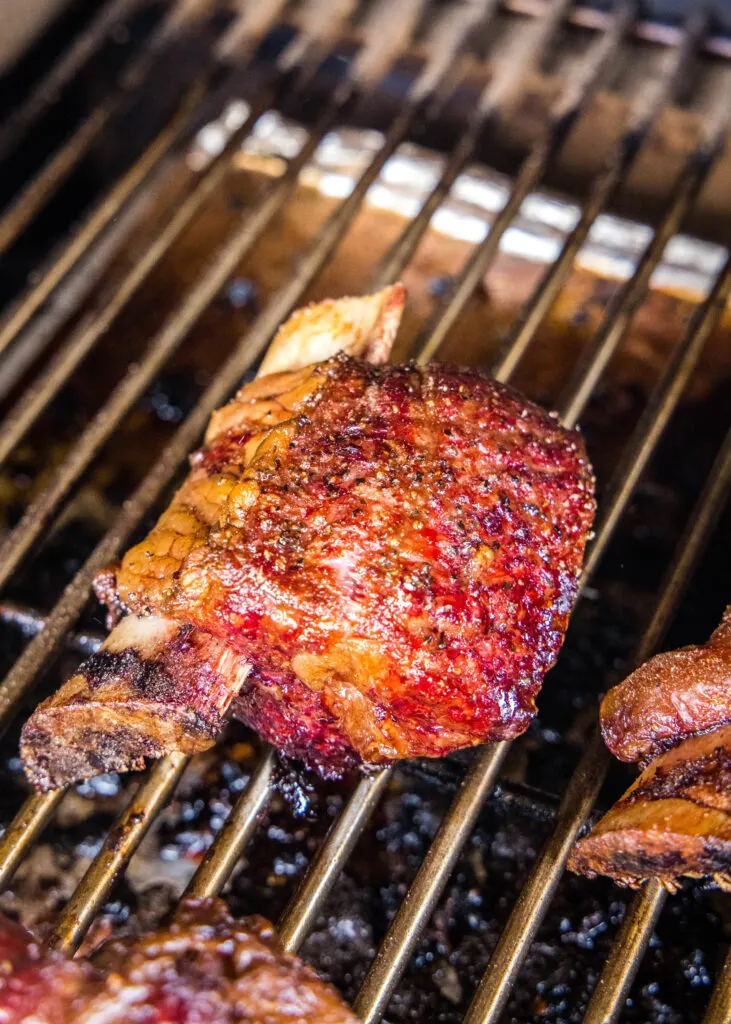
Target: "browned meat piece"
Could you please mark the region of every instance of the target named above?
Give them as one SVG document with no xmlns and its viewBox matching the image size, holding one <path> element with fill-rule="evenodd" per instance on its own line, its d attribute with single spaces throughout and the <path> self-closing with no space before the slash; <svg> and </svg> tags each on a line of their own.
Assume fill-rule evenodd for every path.
<svg viewBox="0 0 731 1024">
<path fill-rule="evenodd" d="M 5 1024 L 63 1024 L 70 1016 L 69 1012 L 87 985 L 98 983 L 98 972 L 84 961 L 71 961 L 57 954 L 48 954 L 25 928 L 0 915 L 0 1019 Z"/>
<path fill-rule="evenodd" d="M 656 655 L 634 672 L 628 678 L 608 692 L 601 705 L 601 726 L 605 742 L 615 756 L 624 761 L 640 761 L 644 763 L 688 736 L 708 731 L 731 721 L 731 606 L 728 606 L 719 626 L 704 645 L 687 647 Z"/>
<path fill-rule="evenodd" d="M 175 923 L 140 939 L 110 942 L 94 957 L 93 964 L 42 951 L 27 932 L 8 921 L 0 922 L 0 951 L 3 969 L 0 973 L 0 1019 L 6 1024 L 124 1024 L 132 1020 L 148 1024 L 316 1024 L 358 1024 L 332 987 L 324 983 L 301 960 L 279 949 L 273 928 L 261 918 L 232 919 L 222 901 L 185 901 Z"/>
<path fill-rule="evenodd" d="M 607 747 L 622 760 L 639 760 L 644 769 L 638 779 L 584 840 L 578 841 L 568 866 L 577 873 L 609 875 L 622 884 L 635 886 L 650 877 L 659 878 L 671 891 L 683 876 L 712 876 L 722 888 L 731 888 L 731 637 L 731 605 L 706 645 L 687 647 L 653 657 L 607 694 L 601 706 L 601 727 Z"/>
<path fill-rule="evenodd" d="M 212 700 L 186 688 L 180 702 L 201 718 L 203 735 L 228 707 L 283 751 L 332 776 L 357 765 L 386 763 L 400 757 L 437 756 L 487 740 L 514 737 L 528 726 L 543 677 L 558 653 L 572 606 L 594 509 L 593 480 L 581 438 L 517 393 L 476 371 L 434 365 L 378 367 L 340 355 L 312 368 L 259 378 L 213 417 L 203 451 L 194 454 L 189 478 L 148 538 L 128 553 L 117 574 L 114 601 L 135 616 L 91 667 L 82 667 L 83 701 L 67 686 L 32 717 L 23 735 L 23 757 L 35 784 L 51 786 L 89 772 L 92 757 L 54 756 L 54 743 L 92 750 L 96 770 L 120 769 L 161 742 L 149 743 L 150 716 L 128 713 L 135 702 L 157 700 L 141 673 L 111 692 L 126 710 L 119 731 L 102 722 L 96 736 L 77 709 L 104 691 L 109 656 L 145 643 L 140 629 L 159 633 L 162 643 L 143 652 L 147 662 L 172 664 L 167 640 L 185 626 L 216 638 L 232 656 L 228 689 L 215 659 L 213 673 L 222 680 Z M 190 731 L 183 715 L 176 716 L 175 726 Z M 110 667 L 117 687 L 119 658 Z"/>
<path fill-rule="evenodd" d="M 731 726 L 724 726 L 704 735 L 690 738 L 653 760 L 626 793 L 600 821 L 588 836 L 577 843 L 568 862 L 570 870 L 592 876 L 599 874 L 608 875 L 621 884 L 635 887 L 649 878 L 658 878 L 672 892 L 682 876 L 700 877 L 711 876 L 722 888 L 731 889 Z"/>
</svg>

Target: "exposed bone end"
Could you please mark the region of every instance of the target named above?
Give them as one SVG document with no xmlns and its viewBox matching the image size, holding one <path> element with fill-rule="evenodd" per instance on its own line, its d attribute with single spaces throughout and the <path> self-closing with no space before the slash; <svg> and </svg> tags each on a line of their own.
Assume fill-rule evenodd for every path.
<svg viewBox="0 0 731 1024">
<path fill-rule="evenodd" d="M 128 616 L 114 629 L 101 649 L 81 666 L 78 673 L 34 712 L 21 733 L 21 754 L 29 781 L 40 790 L 52 789 L 107 772 L 141 769 L 148 758 L 159 758 L 174 751 L 189 755 L 210 747 L 221 730 L 227 708 L 248 675 L 249 665 L 220 641 L 192 627 L 159 617 Z"/>
<path fill-rule="evenodd" d="M 682 877 L 712 877 L 721 888 L 731 889 L 731 726 L 725 726 L 704 735 L 691 738 L 654 760 L 624 795 L 599 822 L 588 836 L 577 843 L 569 859 L 569 870 L 590 876 L 607 875 L 623 886 L 637 887 L 649 878 L 656 878 L 671 891 L 676 890 Z"/>
<path fill-rule="evenodd" d="M 290 372 L 328 359 L 341 352 L 360 357 L 373 364 L 385 362 L 389 357 L 400 323 L 405 302 L 405 290 L 402 284 L 398 283 L 383 289 L 374 295 L 327 300 L 296 311 L 280 329 L 270 345 L 259 370 L 259 376 L 286 371 Z"/>
</svg>

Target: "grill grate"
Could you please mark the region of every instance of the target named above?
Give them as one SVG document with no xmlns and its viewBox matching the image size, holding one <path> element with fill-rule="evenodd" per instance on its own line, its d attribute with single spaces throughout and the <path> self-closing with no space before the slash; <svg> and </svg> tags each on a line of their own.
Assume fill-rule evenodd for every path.
<svg viewBox="0 0 731 1024">
<path fill-rule="evenodd" d="M 192 288 L 72 447 L 65 461 L 0 546 L 0 588 L 22 565 L 94 459 L 243 259 L 254 248 L 293 194 L 299 177 L 328 131 L 351 112 L 413 40 L 428 6 L 424 0 L 397 5 L 341 6 L 336 25 L 316 1 L 300 12 L 299 29 L 266 74 L 255 78 L 248 115 L 132 269 L 94 305 L 0 425 L 0 463 L 4 463 L 221 183 L 232 159 L 262 114 L 287 92 L 305 86 L 353 15 L 359 19 L 356 52 L 301 148 L 251 212 L 245 212 Z M 377 152 L 265 306 L 46 618 L 6 603 L 0 615 L 35 634 L 0 686 L 0 728 L 6 729 L 48 660 L 67 642 L 84 651 L 94 646 L 94 637 L 69 635 L 86 604 L 94 575 L 117 555 L 174 477 L 208 420 L 262 353 L 282 320 L 302 301 L 354 221 L 371 184 L 416 123 L 446 101 L 469 33 L 497 16 L 497 2 L 476 2 L 442 7 L 421 46 L 426 58 Z M 585 108 L 632 28 L 632 4 L 620 4 L 611 19 L 574 8 L 568 0 L 511 6 L 537 15 L 506 51 L 426 201 L 376 268 L 370 283 L 374 289 L 396 279 L 406 268 L 450 188 L 503 116 L 525 68 L 537 65 L 568 17 L 593 26 L 597 36 L 566 82 L 546 127 L 518 170 L 503 208 L 454 281 L 454 286 L 416 341 L 415 356 L 422 363 L 437 354 L 497 254 L 501 240 L 528 195 L 545 180 L 573 123 Z M 219 109 L 240 85 L 240 69 L 253 62 L 257 45 L 280 19 L 285 4 L 273 2 L 256 11 L 244 6 L 211 48 L 209 65 L 191 81 L 178 111 L 0 322 L 0 350 L 21 370 L 44 349 L 83 300 L 73 277 L 113 222 L 154 193 L 170 163 L 191 139 L 214 89 Z M 512 327 L 492 372 L 503 381 L 511 380 L 565 282 L 597 216 L 613 201 L 664 109 L 683 89 L 689 67 L 710 39 L 704 17 L 697 15 L 669 38 L 659 73 L 634 98 L 619 138 L 558 255 Z M 500 772 L 509 744 L 500 742 L 478 750 L 362 986 L 354 1007 L 366 1024 L 380 1020 Z M 677 179 L 667 206 L 631 278 L 620 288 L 576 367 L 560 405 L 565 424 L 576 424 L 644 299 L 667 243 L 681 228 L 724 145 L 728 123 L 728 78 L 722 75 L 705 105 L 704 132 Z M 465 1019 L 470 1024 L 497 1021 L 558 885 L 571 845 L 590 814 L 609 765 L 609 756 L 595 733 L 570 782 L 546 846 L 534 864 Z M 667 363 L 609 484 L 581 585 L 587 586 L 725 308 L 731 289 L 730 256 Z M 126 99 L 143 89 L 145 74 L 159 52 L 182 33 L 199 31 L 210 20 L 207 2 L 173 3 L 111 96 L 70 136 L 0 218 L 0 252 L 9 247 L 110 124 Z M 76 950 L 116 880 L 179 782 L 188 760 L 177 754 L 155 764 L 108 836 L 55 925 L 52 942 L 61 949 Z M 287 949 L 298 950 L 388 786 L 389 770 L 361 780 L 318 851 L 278 927 Z M 666 577 L 633 661 L 642 662 L 659 646 L 731 486 L 731 433 L 722 446 Z M 666 898 L 663 889 L 650 882 L 631 904 L 585 1018 L 591 1024 L 617 1019 Z M 252 836 L 271 796 L 275 755 L 266 752 L 187 888 L 199 897 L 220 892 Z M 107 3 L 67 53 L 48 72 L 0 136 L 0 158 L 11 152 L 54 101 L 54 96 L 137 5 L 131 0 Z M 5 887 L 56 811 L 64 793 L 30 796 L 0 840 L 0 885 Z M 731 1016 L 730 959 L 708 1008 L 706 1024 L 718 1024 Z M 39 334 L 35 316 L 52 295 L 56 303 Z"/>
</svg>

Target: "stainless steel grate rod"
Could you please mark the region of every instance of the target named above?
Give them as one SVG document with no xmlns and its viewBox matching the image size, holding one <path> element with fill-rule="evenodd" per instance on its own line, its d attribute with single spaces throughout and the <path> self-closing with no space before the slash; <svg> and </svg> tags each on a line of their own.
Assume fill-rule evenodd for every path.
<svg viewBox="0 0 731 1024">
<path fill-rule="evenodd" d="M 609 157 L 605 168 L 594 181 L 577 223 L 568 235 L 557 257 L 546 271 L 540 284 L 521 310 L 505 338 L 502 353 L 492 371 L 498 380 L 506 381 L 512 376 L 571 273 L 576 258 L 597 218 L 620 190 L 641 149 L 654 127 L 661 112 L 678 94 L 684 83 L 688 65 L 700 42 L 702 23 L 695 18 L 690 21 L 679 45 L 666 54 L 657 78 L 646 85 L 634 99 L 621 137 Z"/>
<path fill-rule="evenodd" d="M 356 1003 L 359 1014 L 370 1024 L 379 1019 L 398 978 L 398 974 L 391 970 L 391 958 L 387 952 L 392 934 L 401 936 L 399 947 L 408 945 L 411 952 L 418 936 L 414 914 L 406 902 L 397 915 L 369 973 Z M 575 812 L 583 807 L 587 814 L 598 791 L 603 771 L 599 766 L 582 764 L 579 778 L 571 792 L 572 804 L 564 803 L 564 815 L 576 824 L 574 836 L 583 819 L 575 820 Z M 513 956 L 507 967 L 508 972 L 500 989 L 495 1007 L 495 1013 L 503 1005 L 514 976 L 528 948 L 530 930 L 515 930 L 523 936 L 521 948 L 513 951 Z M 435 323 L 440 340 L 445 337 L 444 324 L 453 324 L 457 316 L 449 311 L 452 304 L 461 311 L 472 292 L 467 286 L 468 278 L 464 276 L 465 287 L 457 290 L 443 312 L 437 315 Z M 647 263 L 641 263 L 626 292 L 627 297 L 634 297 L 641 286 L 645 292 L 653 262 L 658 262 L 665 244 L 653 247 Z M 583 369 L 583 375 L 576 382 L 577 390 L 584 391 L 581 402 L 573 401 L 573 395 L 569 396 L 569 406 L 564 415 L 572 426 L 591 392 L 583 388 L 583 376 L 593 375 L 593 362 L 589 361 Z M 571 839 L 564 830 L 560 832 L 562 821 L 559 817 L 559 828 L 556 833 L 557 843 L 549 850 L 552 856 L 564 851 L 564 860 L 570 848 Z M 531 906 L 537 928 L 542 908 L 547 908 L 551 893 L 547 891 L 543 902 L 534 900 Z M 458 797 L 448 811 L 446 820 L 459 819 L 463 811 Z M 425 339 L 425 351 L 430 354 L 438 349 L 430 336 Z M 624 317 L 622 306 L 614 310 L 611 323 Z M 587 788 L 582 800 L 574 789 Z M 678 203 L 677 198 L 670 206 L 675 214 Z M 493 764 L 487 754 L 486 771 Z M 420 882 L 421 871 L 417 876 L 416 885 Z M 473 287 L 480 278 L 474 276 Z M 556 871 L 555 883 L 561 875 Z"/>
<path fill-rule="evenodd" d="M 98 240 L 128 202 L 144 185 L 155 169 L 168 155 L 178 140 L 181 127 L 187 124 L 191 110 L 195 105 L 196 93 L 183 104 L 174 117 L 142 155 L 98 205 L 52 261 L 47 269 L 20 297 L 5 314 L 0 322 L 0 354 L 4 353 L 20 334 L 55 289 Z M 65 306 L 62 311 L 68 316 Z"/>
<path fill-rule="evenodd" d="M 661 596 L 633 660 L 636 665 L 648 659 L 659 646 L 677 608 L 685 586 L 727 501 L 731 487 L 731 432 L 730 430 L 709 474 L 707 483 L 691 515 L 688 528 L 678 547 L 676 556 L 661 589 Z M 616 1020 L 623 1006 L 632 981 L 651 936 L 654 922 L 664 903 L 665 891 L 656 882 L 650 882 L 638 895 L 625 919 L 585 1018 L 591 1024 Z"/>
<path fill-rule="evenodd" d="M 214 71 L 224 72 L 224 83 L 216 90 L 216 98 L 223 103 L 227 85 L 234 89 L 236 80 L 236 67 L 244 67 L 253 47 L 253 39 L 247 36 L 246 45 L 234 53 L 227 51 L 227 63 L 203 70 L 192 83 L 171 122 L 163 128 L 156 139 L 86 217 L 81 227 L 73 232 L 46 268 L 41 268 L 40 275 L 12 305 L 0 321 L 0 353 L 4 352 L 11 343 L 15 343 L 14 356 L 20 346 L 28 347 L 33 357 L 72 313 L 68 302 L 58 303 L 58 315 L 49 318 L 38 338 L 31 320 L 53 292 L 74 292 L 73 270 L 89 255 L 92 245 L 101 250 L 104 234 L 122 211 L 159 189 L 168 172 L 171 159 L 189 139 L 192 128 L 208 102 L 208 88 Z M 196 9 L 194 4 L 190 9 L 174 8 L 170 13 L 163 35 L 168 35 Z M 261 22 L 262 33 L 271 26 L 269 22 Z M 242 14 L 228 31 L 235 30 L 238 20 L 245 21 Z M 79 302 L 87 293 L 79 290 Z M 110 251 L 105 257 L 108 262 L 112 255 Z"/>
<path fill-rule="evenodd" d="M 232 157 L 249 134 L 259 117 L 268 107 L 272 95 L 268 89 L 252 102 L 251 111 L 245 123 L 233 133 L 225 147 L 211 163 L 165 227 L 121 281 L 108 292 L 98 304 L 96 313 L 87 318 L 75 329 L 48 366 L 26 390 L 0 426 L 0 466 L 4 462 L 27 431 L 53 400 L 77 367 L 104 335 L 126 304 L 143 284 L 220 186 L 229 170 Z"/>
<path fill-rule="evenodd" d="M 407 224 L 399 237 L 381 259 L 369 280 L 369 290 L 375 291 L 398 279 L 406 268 L 431 221 L 432 216 L 447 196 L 458 176 L 475 153 L 480 141 L 500 119 L 503 102 L 515 86 L 513 65 L 507 61 L 502 64 L 509 73 L 507 84 L 500 81 L 500 72 L 488 83 L 468 126 L 447 159 L 439 179 L 416 216 Z M 632 4 L 624 3 L 620 8 L 606 31 L 597 38 L 565 87 L 552 113 L 548 136 L 554 133 L 564 138 L 571 125 L 597 89 L 605 70 L 615 56 L 632 20 Z M 562 7 L 550 12 L 543 31 L 535 40 L 538 52 L 556 29 L 557 14 L 565 16 L 566 10 Z M 491 233 L 503 234 L 498 223 L 491 227 Z"/>
<path fill-rule="evenodd" d="M 117 27 L 121 25 L 141 4 L 143 0 L 108 0 L 99 9 L 86 28 L 35 85 L 32 91 L 6 118 L 0 130 L 0 161 L 4 161 L 8 156 L 23 140 L 32 126 L 56 102 L 62 89 L 72 81 L 75 76 Z"/>
<path fill-rule="evenodd" d="M 0 214 L 0 254 L 6 252 L 39 211 L 78 165 L 128 98 L 131 90 L 150 70 L 156 58 L 170 42 L 198 19 L 209 0 L 179 0 L 167 13 L 162 22 L 145 43 L 143 48 L 123 75 L 121 84 L 111 97 L 99 105 L 82 121 L 69 138 L 47 161 L 22 190 Z"/>
</svg>

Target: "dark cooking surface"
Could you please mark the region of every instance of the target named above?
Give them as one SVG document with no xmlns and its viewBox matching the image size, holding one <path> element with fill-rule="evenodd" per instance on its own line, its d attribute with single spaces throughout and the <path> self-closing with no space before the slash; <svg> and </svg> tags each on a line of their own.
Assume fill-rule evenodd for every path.
<svg viewBox="0 0 731 1024">
<path fill-rule="evenodd" d="M 563 653 L 539 700 L 540 718 L 511 751 L 502 776 L 556 795 L 563 791 L 595 717 L 596 696 L 608 686 L 650 615 L 658 583 L 727 426 L 729 349 L 727 333 L 710 345 L 716 355 L 702 362 L 693 387 L 637 492 L 622 529 L 574 617 Z M 94 470 L 44 552 L 18 576 L 7 596 L 48 609 L 204 385 L 320 223 L 325 202 L 303 192 L 266 238 L 113 439 L 100 468 Z M 512 790 L 490 800 L 386 1017 L 391 1021 L 459 1021 L 536 855 L 550 830 L 550 795 L 533 816 Z M 302 953 L 352 998 L 424 854 L 450 798 L 453 773 L 444 769 L 433 782 L 405 770 L 385 799 Z M 218 199 L 204 229 L 193 228 L 119 323 L 0 476 L 0 504 L 7 522 L 14 522 L 43 477 L 38 466 L 58 461 L 131 360 L 137 356 L 173 300 L 189 287 L 242 202 L 251 201 L 250 181 L 245 194 Z M 136 856 L 124 881 L 113 892 L 94 934 L 151 926 L 170 908 L 241 788 L 255 759 L 249 734 L 234 726 L 228 744 L 199 762 Z M 609 951 L 629 897 L 610 883 L 565 876 L 512 996 L 505 1021 L 578 1021 Z M 699 1019 L 731 935 L 728 899 L 695 886 L 668 902 L 622 1020 L 670 1024 Z M 289 776 L 250 850 L 230 894 L 235 913 L 262 913 L 276 919 L 349 790 Z M 41 928 L 62 907 L 135 783 L 103 778 L 69 796 L 0 904 Z M 689 309 L 671 296 L 659 296 L 610 368 L 610 386 L 600 389 L 582 422 L 604 488 L 620 451 Z M 605 310 L 617 283 L 584 276 L 586 300 L 550 319 L 518 374 L 517 383 L 542 402 L 554 401 L 569 365 Z M 488 365 L 517 305 L 511 289 L 528 283 L 506 259 L 473 299 L 445 356 Z M 665 645 L 672 646 L 706 637 L 728 599 L 730 515 L 725 516 Z M 361 291 L 368 272 L 402 223 L 389 213 L 361 215 L 335 262 L 319 280 L 314 297 Z M 464 254 L 464 244 L 430 234 L 406 277 L 412 300 L 405 334 L 412 337 L 428 313 L 427 296 L 447 284 Z M 26 793 L 17 758 L 17 729 L 4 738 L 0 821 L 9 823 Z M 16 630 L 0 626 L 0 668 L 4 673 L 22 647 Z M 0 287 L 17 286 L 25 271 L 15 251 L 0 266 Z M 48 692 L 77 662 L 67 653 L 42 685 Z M 616 765 L 602 803 L 621 792 L 629 771 Z M 84 622 L 100 629 L 102 615 L 93 607 Z"/>
<path fill-rule="evenodd" d="M 723 406 L 716 395 L 711 403 L 687 407 L 679 416 L 630 517 L 588 599 L 581 600 L 557 668 L 550 675 L 540 702 L 541 717 L 511 752 L 505 775 L 555 793 L 562 792 L 594 713 L 595 694 L 607 685 L 607 668 L 628 655 L 650 607 L 653 586 L 670 555 L 676 531 L 700 484 L 719 425 L 710 411 Z M 389 1011 L 389 1021 L 459 1021 L 551 822 L 522 811 L 519 800 L 491 799 Z M 302 953 L 350 998 L 356 993 L 375 949 L 423 857 L 450 798 L 449 785 L 406 772 L 397 777 Z M 228 745 L 202 759 L 196 772 L 183 783 L 160 828 L 143 845 L 128 878 L 116 890 L 94 932 L 151 926 L 169 909 L 247 778 L 255 754 L 244 729 L 233 725 Z M 505 1020 L 579 1021 L 623 914 L 628 894 L 602 880 L 592 882 L 565 875 L 512 998 Z M 669 1024 L 698 1018 L 724 949 L 724 897 L 691 886 L 670 903 L 643 964 L 624 1020 Z M 329 823 L 340 810 L 347 787 L 329 786 L 289 774 L 232 887 L 230 903 L 234 913 L 261 913 L 276 920 Z M 25 921 L 47 921 L 62 904 L 124 801 L 126 791 L 113 776 L 80 788 L 0 902 L 3 908 L 21 911 Z M 712 621 L 724 599 L 730 559 L 722 539 L 731 523 L 727 516 L 693 585 L 680 622 L 667 642 L 682 643 Z M 64 530 L 42 563 L 50 577 L 73 558 L 84 530 Z M 17 805 L 22 781 L 17 758 L 4 764 L 2 818 L 8 821 Z M 597 445 L 621 396 L 608 392 L 596 407 L 587 429 L 590 444 Z M 676 457 L 691 426 L 696 428 L 695 458 Z M 16 634 L 8 633 L 2 648 L 9 662 L 18 645 Z M 620 788 L 623 769 L 617 769 L 614 790 Z"/>
</svg>

